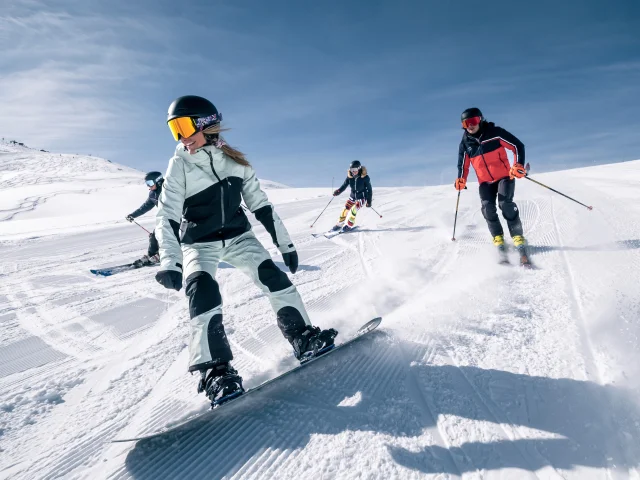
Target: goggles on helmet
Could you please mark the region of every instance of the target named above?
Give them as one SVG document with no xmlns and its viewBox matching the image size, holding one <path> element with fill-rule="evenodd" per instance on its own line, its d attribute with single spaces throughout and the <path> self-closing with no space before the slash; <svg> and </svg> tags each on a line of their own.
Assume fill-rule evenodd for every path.
<svg viewBox="0 0 640 480">
<path fill-rule="evenodd" d="M 195 120 L 190 117 L 180 117 L 167 121 L 168 125 L 175 140 L 178 141 L 182 138 L 187 138 L 193 135 L 198 131 Z"/>
<path fill-rule="evenodd" d="M 466 129 L 467 128 L 475 126 L 480 125 L 481 121 L 482 121 L 482 117 L 478 116 L 474 117 L 472 117 L 462 120 L 462 127 Z"/>
<path fill-rule="evenodd" d="M 187 138 L 198 132 L 218 123 L 222 120 L 222 115 L 219 113 L 204 117 L 199 118 L 187 117 L 180 117 L 172 119 L 167 122 L 175 140 L 179 141 L 181 137 Z"/>
</svg>

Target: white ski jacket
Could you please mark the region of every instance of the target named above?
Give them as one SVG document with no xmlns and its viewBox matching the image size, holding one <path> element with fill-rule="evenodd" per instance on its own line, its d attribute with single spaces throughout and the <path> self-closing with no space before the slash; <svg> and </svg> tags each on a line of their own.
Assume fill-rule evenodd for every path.
<svg viewBox="0 0 640 480">
<path fill-rule="evenodd" d="M 170 159 L 158 205 L 159 209 L 156 218 L 156 235 L 160 248 L 161 270 L 182 271 L 182 250 L 180 244 L 187 245 L 218 241 L 225 242 L 250 230 L 251 226 L 241 206 L 243 198 L 247 207 L 264 226 L 282 254 L 295 250 L 288 233 L 260 185 L 253 168 L 238 164 L 213 145 L 208 145 L 191 154 L 179 143 L 174 156 Z"/>
</svg>

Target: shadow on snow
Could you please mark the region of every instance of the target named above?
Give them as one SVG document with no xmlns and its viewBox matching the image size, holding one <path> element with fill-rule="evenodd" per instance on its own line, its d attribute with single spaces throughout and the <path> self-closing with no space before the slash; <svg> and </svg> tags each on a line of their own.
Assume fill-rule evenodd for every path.
<svg viewBox="0 0 640 480">
<path fill-rule="evenodd" d="M 126 459 L 126 476 L 137 478 L 220 478 L 237 474 L 244 476 L 258 473 L 244 464 L 253 460 L 256 466 L 269 464 L 283 452 L 303 449 L 315 434 L 335 435 L 349 431 L 371 432 L 384 435 L 373 441 L 384 442 L 391 461 L 400 466 L 419 472 L 460 474 L 481 469 L 519 468 L 534 471 L 548 465 L 565 470 L 578 466 L 627 468 L 640 466 L 640 449 L 637 404 L 620 388 L 564 378 L 556 379 L 467 366 L 431 365 L 422 360 L 430 356 L 426 345 L 394 340 L 383 332 L 377 332 L 353 346 L 329 356 L 255 395 L 247 397 L 171 434 L 137 443 Z M 528 432 L 533 438 L 521 438 L 517 433 L 512 441 L 502 432 L 498 441 L 484 443 L 473 441 L 448 449 L 441 445 L 426 445 L 418 452 L 400 447 L 397 439 L 418 437 L 427 429 L 437 436 L 436 421 L 440 415 L 487 422 L 493 425 L 465 424 L 455 430 L 476 440 L 485 429 L 500 430 L 502 425 L 523 426 L 549 433 Z M 357 453 L 331 449 L 338 462 Z M 337 406 L 346 398 L 355 406 Z M 426 436 L 416 440 L 417 445 L 424 446 Z M 311 462 L 326 463 L 327 459 L 307 459 Z"/>
<path fill-rule="evenodd" d="M 618 251 L 640 249 L 640 240 L 635 239 L 631 240 L 625 240 L 606 243 L 602 244 L 579 247 L 565 246 L 543 246 L 529 245 L 528 249 L 531 255 L 539 254 L 554 251 L 600 251 L 604 252 L 611 251 Z"/>
</svg>

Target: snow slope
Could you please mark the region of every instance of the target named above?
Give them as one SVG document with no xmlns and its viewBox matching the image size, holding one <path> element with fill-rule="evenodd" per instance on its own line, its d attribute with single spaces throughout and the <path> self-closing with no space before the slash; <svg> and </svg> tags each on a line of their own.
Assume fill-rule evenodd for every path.
<svg viewBox="0 0 640 480">
<path fill-rule="evenodd" d="M 559 479 L 640 478 L 640 341 L 640 161 L 531 176 L 595 207 L 592 212 L 525 180 L 518 180 L 517 197 L 537 271 L 496 265 L 474 185 L 462 194 L 456 243 L 450 240 L 456 193 L 450 186 L 375 190 L 375 206 L 383 218 L 366 209 L 359 214 L 360 231 L 329 240 L 311 237 L 309 226 L 329 200 L 328 189 L 277 189 L 268 191 L 299 249 L 301 268 L 293 277 L 316 324 L 336 327 L 344 338 L 376 314 L 384 317 L 379 334 L 310 366 L 295 376 L 172 435 L 132 444 L 109 444 L 110 439 L 156 428 L 206 407 L 204 398 L 195 395 L 196 378 L 186 374 L 187 306 L 183 293 L 165 290 L 153 280 L 155 269 L 143 269 L 100 279 L 90 275 L 87 269 L 130 261 L 145 252 L 146 239 L 143 231 L 120 219 L 145 199 L 139 172 L 89 157 L 67 156 L 2 147 L 0 159 L 0 478 L 279 478 L 542 478 Z M 218 275 L 225 304 L 225 323 L 236 357 L 234 363 L 249 387 L 294 365 L 287 344 L 281 337 L 266 298 L 240 273 L 224 263 Z M 322 231 L 334 223 L 345 195 L 333 203 L 312 231 Z M 255 229 L 280 266 L 282 262 L 264 229 Z M 153 216 L 146 216 L 141 224 L 152 228 Z"/>
</svg>

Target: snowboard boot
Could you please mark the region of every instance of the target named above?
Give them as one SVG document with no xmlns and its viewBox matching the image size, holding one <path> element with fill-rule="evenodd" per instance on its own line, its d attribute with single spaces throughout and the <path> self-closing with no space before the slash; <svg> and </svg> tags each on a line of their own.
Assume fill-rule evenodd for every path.
<svg viewBox="0 0 640 480">
<path fill-rule="evenodd" d="M 294 355 L 302 363 L 329 350 L 334 347 L 334 340 L 338 333 L 335 329 L 322 330 L 318 327 L 308 325 L 301 334 L 292 340 L 292 345 L 294 349 Z"/>
<path fill-rule="evenodd" d="M 239 376 L 237 371 L 227 363 L 224 364 L 216 365 L 208 374 L 206 370 L 201 371 L 201 378 L 198 387 L 198 393 L 205 392 L 211 403 L 213 408 L 244 393 L 244 389 L 242 385 L 242 377 Z"/>
</svg>

